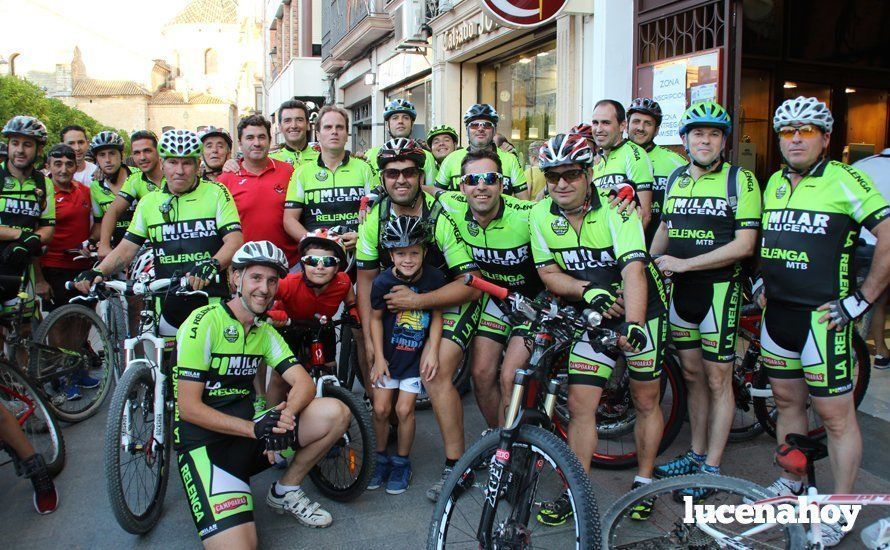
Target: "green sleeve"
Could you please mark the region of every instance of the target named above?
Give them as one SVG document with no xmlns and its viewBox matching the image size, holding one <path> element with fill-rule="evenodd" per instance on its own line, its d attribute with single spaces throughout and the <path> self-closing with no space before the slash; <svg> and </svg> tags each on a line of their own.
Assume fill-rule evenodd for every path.
<svg viewBox="0 0 890 550">
<path fill-rule="evenodd" d="M 264 332 L 269 336 L 266 339 L 267 346 L 264 352 L 264 357 L 266 364 L 273 367 L 281 376 L 292 367 L 300 364 L 283 338 L 274 328 L 267 324 L 264 324 Z"/>
<path fill-rule="evenodd" d="M 648 257 L 646 252 L 644 232 L 641 220 L 634 209 L 629 209 L 619 214 L 615 208 L 609 208 L 607 215 L 614 253 L 620 270 L 633 261 L 646 261 Z"/>
<path fill-rule="evenodd" d="M 425 150 L 425 163 L 424 165 L 425 181 L 426 185 L 435 185 L 436 180 L 438 173 L 436 162 L 434 157 L 431 152 Z"/>
<path fill-rule="evenodd" d="M 738 203 L 735 218 L 735 230 L 746 229 L 760 229 L 762 210 L 762 196 L 760 188 L 753 173 L 745 169 L 740 169 L 738 175 Z"/>
<path fill-rule="evenodd" d="M 379 240 L 379 204 L 375 204 L 369 212 L 364 221 L 358 228 L 358 237 L 356 247 L 356 265 L 358 269 L 374 270 L 379 268 L 379 254 L 378 250 Z"/>
<path fill-rule="evenodd" d="M 141 246 L 148 237 L 148 224 L 145 218 L 145 213 L 147 208 L 157 208 L 157 205 L 149 206 L 150 201 L 143 200 L 138 202 L 135 211 L 125 234 L 124 238 Z"/>
<path fill-rule="evenodd" d="M 516 155 L 512 153 L 508 153 L 501 158 L 504 162 L 503 173 L 511 178 L 511 186 L 513 194 L 527 190 L 527 182 L 525 174 Z"/>
<path fill-rule="evenodd" d="M 377 157 L 379 153 L 380 147 L 372 147 L 365 152 L 364 156 L 367 163 L 372 169 L 375 174 L 379 172 L 379 167 L 377 161 Z"/>
<path fill-rule="evenodd" d="M 41 213 L 40 218 L 38 223 L 39 227 L 55 226 L 56 221 L 54 187 L 51 181 L 48 181 L 46 187 L 46 203 Z"/>
<path fill-rule="evenodd" d="M 530 232 L 530 243 L 533 260 L 537 268 L 556 263 L 554 256 L 547 243 L 542 232 L 542 226 L 548 225 L 546 219 L 546 215 L 549 210 L 550 199 L 545 199 L 539 203 L 531 210 L 529 218 Z"/>
<path fill-rule="evenodd" d="M 435 180 L 435 186 L 444 190 L 452 190 L 451 178 L 453 169 L 452 166 L 456 157 L 452 157 L 453 153 L 444 159 L 440 167 Z"/>
<path fill-rule="evenodd" d="M 305 205 L 305 193 L 301 178 L 305 165 L 301 165 L 296 167 L 290 179 L 284 205 L 285 209 L 302 209 Z"/>
<path fill-rule="evenodd" d="M 627 176 L 634 184 L 636 191 L 653 191 L 654 179 L 652 165 L 647 153 L 641 147 L 635 146 L 631 146 L 631 150 L 627 157 L 628 164 L 627 169 Z"/>
<path fill-rule="evenodd" d="M 846 202 L 850 208 L 849 216 L 870 231 L 890 215 L 890 208 L 887 201 L 875 187 L 870 177 L 863 172 L 848 165 L 839 163 L 841 168 L 850 174 L 850 178 L 839 179 L 845 194 L 850 199 Z"/>
<path fill-rule="evenodd" d="M 227 188 L 221 184 L 205 181 L 201 184 L 213 185 L 217 188 L 220 196 L 217 201 L 217 208 L 216 217 L 217 229 L 222 237 L 231 232 L 241 231 L 241 223 L 236 204 Z"/>
<path fill-rule="evenodd" d="M 458 228 L 447 212 L 441 211 L 437 217 L 435 229 L 435 240 L 443 254 L 445 258 L 446 264 L 454 276 L 478 269 L 469 252 L 468 248 L 458 235 Z"/>
<path fill-rule="evenodd" d="M 141 182 L 141 172 L 134 172 L 127 177 L 118 193 L 119 196 L 127 200 L 131 204 L 142 196 L 138 187 Z"/>
<path fill-rule="evenodd" d="M 102 208 L 97 198 L 97 193 L 102 192 L 97 188 L 100 184 L 94 180 L 90 185 L 91 211 L 92 211 L 93 219 L 97 221 L 101 219 L 104 213 Z"/>
<path fill-rule="evenodd" d="M 205 380 L 210 370 L 211 358 L 211 351 L 213 347 L 213 335 L 221 331 L 216 330 L 213 316 L 209 314 L 211 309 L 218 306 L 207 306 L 194 310 L 177 331 L 177 377 L 184 380 L 201 382 Z"/>
</svg>

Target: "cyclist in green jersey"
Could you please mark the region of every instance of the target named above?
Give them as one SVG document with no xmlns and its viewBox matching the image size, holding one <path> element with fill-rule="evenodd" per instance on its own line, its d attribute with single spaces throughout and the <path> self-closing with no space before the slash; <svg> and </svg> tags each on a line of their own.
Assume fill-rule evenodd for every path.
<svg viewBox="0 0 890 550">
<path fill-rule="evenodd" d="M 223 185 L 200 179 L 198 173 L 202 147 L 197 134 L 187 130 L 168 130 L 159 141 L 158 150 L 163 160 L 163 170 L 166 182 L 163 188 L 144 197 L 138 204 L 132 220 L 122 241 L 93 269 L 82 272 L 75 281 L 80 292 L 87 293 L 92 284 L 125 268 L 147 240 L 154 251 L 154 269 L 158 279 L 188 274 L 189 285 L 196 290 L 205 290 L 213 302 L 230 295 L 226 271 L 233 254 L 243 242 L 239 217 L 232 197 Z M 193 297 L 176 297 L 171 295 L 164 301 L 160 323 L 161 335 L 170 336 L 191 311 L 207 300 Z"/>
<path fill-rule="evenodd" d="M 90 153 L 95 160 L 97 165 L 96 177 L 90 182 L 90 190 L 92 213 L 94 223 L 91 232 L 91 239 L 96 242 L 100 242 L 102 220 L 126 181 L 132 174 L 138 171 L 123 164 L 124 141 L 116 132 L 104 131 L 96 135 L 90 142 Z M 136 205 L 132 205 L 118 218 L 110 239 L 110 247 L 116 246 L 122 238 L 131 220 Z"/>
<path fill-rule="evenodd" d="M 284 137 L 285 142 L 281 148 L 269 154 L 271 158 L 286 162 L 296 167 L 305 162 L 313 162 L 317 160 L 319 152 L 309 143 L 309 135 L 311 130 L 310 109 L 306 103 L 299 100 L 293 99 L 284 102 L 278 109 L 277 116 L 280 131 Z M 231 171 L 238 171 L 236 167 Z"/>
<path fill-rule="evenodd" d="M 423 150 L 413 140 L 401 139 L 388 141 L 379 153 L 380 176 L 386 195 L 372 207 L 360 228 L 356 259 L 358 270 L 357 294 L 360 316 L 371 319 L 370 291 L 374 279 L 381 270 L 392 265 L 381 243 L 382 228 L 390 220 L 398 216 L 424 217 L 429 225 L 431 243 L 425 254 L 425 262 L 443 270 L 452 282 L 433 292 L 419 295 L 412 292 L 406 287 L 397 287 L 385 297 L 390 308 L 401 311 L 443 309 L 443 335 L 439 358 L 439 369 L 433 379 L 424 383 L 430 398 L 443 439 L 446 462 L 441 479 L 426 494 L 433 500 L 437 499 L 444 480 L 465 450 L 462 407 L 459 394 L 452 384 L 453 377 L 473 336 L 478 320 L 479 311 L 477 303 L 481 293 L 464 285 L 461 277 L 467 273 L 481 275 L 464 246 L 460 243 L 456 224 L 434 197 L 422 191 L 423 173 L 420 169 L 424 157 Z M 370 341 L 370 330 L 363 325 L 366 337 Z M 368 356 L 368 363 L 373 364 L 374 356 Z"/>
<path fill-rule="evenodd" d="M 211 181 L 217 181 L 217 177 L 222 173 L 224 165 L 230 158 L 233 144 L 232 138 L 230 134 L 226 129 L 214 126 L 208 126 L 198 132 L 203 147 L 202 158 L 202 169 L 201 178 Z"/>
<path fill-rule="evenodd" d="M 457 226 L 461 240 L 485 279 L 531 298 L 535 297 L 543 288 L 531 255 L 530 244 L 529 213 L 534 204 L 501 194 L 503 190 L 500 157 L 487 149 L 469 151 L 462 163 L 461 193 L 445 191 L 437 197 Z M 513 326 L 489 295 L 484 294 L 479 307 L 480 314 L 472 344 L 471 370 L 476 401 L 489 427 L 502 425 L 512 386 L 515 370 L 525 365 L 529 357 L 525 345 L 528 327 L 523 325 Z M 501 359 L 505 346 L 507 351 L 502 364 Z M 498 372 L 499 363 L 501 368 L 499 383 Z"/>
<path fill-rule="evenodd" d="M 307 473 L 345 432 L 351 419 L 348 408 L 335 398 L 315 398 L 315 384 L 265 316 L 273 302 L 281 278 L 288 274 L 288 262 L 283 252 L 268 241 L 248 242 L 235 253 L 232 264 L 236 296 L 226 302 L 196 309 L 177 332 L 177 361 L 174 370 L 176 405 L 174 416 L 174 442 L 177 452 L 177 465 L 187 496 L 192 517 L 205 548 L 256 548 L 258 542 L 253 516 L 253 497 L 249 484 L 250 478 L 272 465 L 275 451 L 299 449 L 279 481 L 272 484 L 266 496 L 266 504 L 279 514 L 289 514 L 309 527 L 327 527 L 333 522 L 330 514 L 308 498 L 300 485 Z M 262 361 L 292 387 L 285 401 L 261 413 L 254 414 L 252 381 Z"/>
<path fill-rule="evenodd" d="M 525 200 L 529 199 L 525 174 L 516 155 L 502 150 L 495 145 L 494 141 L 499 115 L 490 104 L 475 104 L 468 109 L 463 118 L 468 137 L 468 148 L 455 150 L 442 161 L 435 183 L 436 187 L 446 190 L 458 190 L 463 158 L 469 150 L 478 149 L 488 149 L 496 153 L 500 158 L 503 169 L 504 183 L 504 193 Z"/>
<path fill-rule="evenodd" d="M 391 101 L 384 109 L 384 124 L 391 139 L 410 138 L 412 133 L 417 114 L 415 107 L 412 102 L 399 98 Z M 422 166 L 427 184 L 432 185 L 436 178 L 438 166 L 436 159 L 430 151 L 424 150 L 424 161 Z M 375 171 L 379 170 L 377 159 L 380 147 L 372 147 L 365 152 L 365 158 Z"/>
<path fill-rule="evenodd" d="M 665 275 L 672 277 L 670 319 L 672 339 L 678 351 L 687 383 L 689 415 L 692 434 L 690 451 L 656 468 L 656 475 L 663 477 L 688 474 L 698 470 L 717 474 L 735 411 L 732 382 L 741 299 L 741 261 L 753 254 L 760 224 L 761 204 L 760 188 L 750 171 L 731 166 L 721 156 L 731 128 L 730 116 L 719 104 L 709 101 L 694 104 L 681 116 L 679 132 L 692 162 L 673 171 L 667 182 L 661 223 L 651 247 L 652 254 L 664 254 L 655 261 Z"/>
<path fill-rule="evenodd" d="M 781 442 L 787 433 L 807 433 L 807 392 L 826 429 L 836 493 L 851 493 L 861 459 L 861 439 L 855 412 L 852 377 L 853 360 L 852 345 L 853 320 L 862 315 L 885 287 L 890 269 L 890 224 L 885 223 L 890 207 L 867 175 L 852 167 L 825 157 L 834 121 L 826 105 L 814 98 L 799 97 L 785 101 L 776 111 L 773 121 L 787 168 L 773 174 L 764 192 L 763 232 L 760 256 L 765 294 L 765 306 L 761 337 L 764 365 L 769 376 L 778 409 L 777 434 Z M 861 226 L 878 237 L 871 270 L 861 288 L 856 289 L 852 258 Z M 800 489 L 786 482 L 787 490 Z"/>
<path fill-rule="evenodd" d="M 636 413 L 635 436 L 640 467 L 633 486 L 651 481 L 652 470 L 663 429 L 662 413 L 658 403 L 661 385 L 659 379 L 667 342 L 667 326 L 664 291 L 660 278 L 645 249 L 642 224 L 634 208 L 620 211 L 607 205 L 590 178 L 593 152 L 583 137 L 575 134 L 559 134 L 544 145 L 540 153 L 540 165 L 545 174 L 550 195 L 533 207 L 530 214 L 532 254 L 540 276 L 549 291 L 581 308 L 589 308 L 603 315 L 604 324 L 620 333 L 618 345 L 624 352 L 630 375 L 630 387 Z M 568 443 L 588 472 L 597 441 L 596 422 L 597 405 L 618 357 L 613 353 L 600 351 L 592 346 L 586 331 L 580 334 L 570 350 L 568 370 L 570 423 L 568 430 Z M 573 513 L 567 497 L 563 496 L 542 507 L 537 517 L 540 522 L 550 525 L 563 524 Z M 643 520 L 651 511 L 651 505 L 638 513 Z"/>
<path fill-rule="evenodd" d="M 106 209 L 102 221 L 98 249 L 99 257 L 104 258 L 109 254 L 112 248 L 111 239 L 118 225 L 118 220 L 129 210 L 135 207 L 135 203 L 147 194 L 160 188 L 164 183 L 164 176 L 158 153 L 158 139 L 153 132 L 144 130 L 133 133 L 130 139 L 132 157 L 138 169 L 131 172 L 114 199 Z"/>
<path fill-rule="evenodd" d="M 54 186 L 34 167 L 47 140 L 47 130 L 42 122 L 31 116 L 15 116 L 5 124 L 1 134 L 8 140 L 8 159 L 0 168 L 0 178 L 2 185 L 0 192 L 0 266 L 0 275 L 9 278 L 0 284 L 0 311 L 5 312 L 21 306 L 28 312 L 32 312 L 34 308 L 35 275 L 31 260 L 43 254 L 43 246 L 49 243 L 54 233 L 55 217 Z M 17 295 L 23 290 L 28 296 L 23 305 Z"/>
<path fill-rule="evenodd" d="M 344 109 L 327 104 L 319 111 L 317 132 L 321 149 L 320 155 L 315 162 L 305 162 L 295 169 L 288 186 L 285 203 L 284 222 L 285 231 L 298 243 L 306 233 L 323 227 L 346 226 L 349 230 L 341 235 L 344 247 L 350 252 L 355 250 L 361 198 L 369 193 L 371 183 L 375 179 L 373 169 L 366 161 L 352 157 L 345 148 L 348 137 L 348 114 Z"/>
<path fill-rule="evenodd" d="M 650 221 L 646 228 L 646 240 L 647 246 L 651 245 L 652 240 L 660 224 L 665 185 L 668 177 L 678 167 L 688 163 L 685 158 L 669 149 L 655 144 L 654 139 L 658 134 L 662 120 L 662 111 L 660 105 L 655 101 L 649 98 L 635 98 L 627 110 L 628 124 L 628 137 L 631 141 L 645 150 L 648 155 L 653 171 L 653 183 Z"/>
<path fill-rule="evenodd" d="M 427 135 L 426 140 L 429 147 L 436 162 L 436 169 L 440 167 L 443 160 L 451 153 L 457 149 L 459 141 L 457 131 L 452 127 L 444 123 L 443 125 L 435 126 L 430 129 Z M 435 179 L 432 182 L 428 181 L 427 184 L 435 183 Z"/>
<path fill-rule="evenodd" d="M 652 167 L 646 152 L 634 142 L 623 137 L 627 124 L 625 109 L 622 104 L 614 100 L 604 99 L 596 103 L 593 113 L 591 128 L 595 145 L 599 148 L 596 162 L 593 167 L 593 183 L 606 196 L 613 192 L 618 192 L 625 186 L 633 187 L 639 207 L 639 214 L 645 229 L 649 225 L 651 217 L 652 189 L 653 183 Z"/>
</svg>

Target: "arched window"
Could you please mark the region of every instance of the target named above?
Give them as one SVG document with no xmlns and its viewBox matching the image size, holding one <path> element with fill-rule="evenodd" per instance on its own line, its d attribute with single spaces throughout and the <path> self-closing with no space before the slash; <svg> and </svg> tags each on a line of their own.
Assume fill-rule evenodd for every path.
<svg viewBox="0 0 890 550">
<path fill-rule="evenodd" d="M 215 74 L 218 72 L 218 55 L 216 51 L 212 48 L 208 48 L 205 52 L 204 67 L 204 71 L 206 75 Z"/>
</svg>

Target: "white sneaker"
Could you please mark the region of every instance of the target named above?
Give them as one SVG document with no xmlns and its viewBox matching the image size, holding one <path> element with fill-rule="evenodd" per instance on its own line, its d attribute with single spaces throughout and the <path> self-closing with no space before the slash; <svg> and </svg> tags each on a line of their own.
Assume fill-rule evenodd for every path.
<svg viewBox="0 0 890 550">
<path fill-rule="evenodd" d="M 839 522 L 834 524 L 822 523 L 821 526 L 821 530 L 823 546 L 826 548 L 837 546 L 846 534 L 841 528 L 847 524 Z"/>
<path fill-rule="evenodd" d="M 796 492 L 791 485 L 792 481 L 779 476 L 771 485 L 765 488 L 778 496 L 800 496 L 806 492 L 806 488 L 802 483 Z"/>
<path fill-rule="evenodd" d="M 289 491 L 282 496 L 276 495 L 274 491 L 275 486 L 274 482 L 266 497 L 267 505 L 279 514 L 289 513 L 293 516 L 302 524 L 309 527 L 318 528 L 328 527 L 332 522 L 332 517 L 330 513 L 320 507 L 319 502 L 311 502 L 302 489 Z"/>
<path fill-rule="evenodd" d="M 866 548 L 870 550 L 885 550 L 890 549 L 890 518 L 884 518 L 870 525 L 863 529 L 860 535 L 862 541 Z"/>
</svg>

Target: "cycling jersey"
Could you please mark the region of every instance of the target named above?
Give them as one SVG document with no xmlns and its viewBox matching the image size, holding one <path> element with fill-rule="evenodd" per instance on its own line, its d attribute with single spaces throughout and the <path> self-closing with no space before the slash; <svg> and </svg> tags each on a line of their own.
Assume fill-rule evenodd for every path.
<svg viewBox="0 0 890 550">
<path fill-rule="evenodd" d="M 653 191 L 653 171 L 649 158 L 644 149 L 626 138 L 614 148 L 603 158 L 593 166 L 593 184 L 600 190 L 601 194 L 608 194 L 622 184 L 631 184 L 636 191 Z"/>
<path fill-rule="evenodd" d="M 159 184 L 154 183 L 148 178 L 147 174 L 135 168 L 130 175 L 125 181 L 118 195 L 132 204 L 145 196 L 149 193 L 157 190 L 165 184 L 166 180 L 163 176 Z"/>
<path fill-rule="evenodd" d="M 95 223 L 101 224 L 102 219 L 115 198 L 114 191 L 109 187 L 103 173 L 102 179 L 93 180 L 90 184 L 90 193 L 93 218 Z M 136 207 L 136 201 L 128 201 L 130 204 L 129 208 L 118 217 L 115 226 L 111 241 L 112 247 L 116 246 L 123 237 L 129 225 Z M 124 170 L 127 175 L 124 185 L 135 173 L 142 173 L 137 169 L 122 165 L 120 170 Z"/>
<path fill-rule="evenodd" d="M 430 151 L 424 150 L 425 156 L 425 161 L 422 168 L 425 175 L 424 184 L 431 186 L 435 185 L 437 174 L 438 173 L 437 164 L 434 157 Z M 373 147 L 366 151 L 364 156 L 376 173 L 379 173 L 379 168 L 377 162 L 377 158 L 380 148 L 381 147 Z"/>
<path fill-rule="evenodd" d="M 193 271 L 196 263 L 213 257 L 223 245 L 223 236 L 241 230 L 240 221 L 233 198 L 222 184 L 200 179 L 193 189 L 179 196 L 172 194 L 166 187 L 141 199 L 124 238 L 140 246 L 147 240 L 151 241 L 155 258 L 154 265 L 157 278 L 172 277 L 176 272 L 180 275 Z M 210 296 L 228 297 L 230 293 L 224 269 L 212 283 L 205 289 Z M 166 216 L 161 209 L 170 209 Z"/>
<path fill-rule="evenodd" d="M 502 167 L 501 172 L 504 177 L 504 194 L 512 195 L 527 190 L 526 176 L 517 158 L 514 154 L 496 148 L 494 149 L 501 161 Z M 468 154 L 468 149 L 458 149 L 449 154 L 441 163 L 435 182 L 436 187 L 446 190 L 459 191 L 459 179 L 461 175 L 461 165 L 464 158 Z"/>
<path fill-rule="evenodd" d="M 371 182 L 375 180 L 373 170 L 367 162 L 352 158 L 347 151 L 343 161 L 332 171 L 325 166 L 321 156 L 314 162 L 305 162 L 295 169 L 288 186 L 284 209 L 302 209 L 300 223 L 309 231 L 343 225 L 355 231 L 358 227 L 358 216 L 361 198 L 369 193 Z"/>
<path fill-rule="evenodd" d="M 645 232 L 647 245 L 651 244 L 653 238 L 660 224 L 665 187 L 668 178 L 675 169 L 686 164 L 687 160 L 682 156 L 667 148 L 652 144 L 647 153 L 652 167 L 654 184 L 652 189 L 653 193 L 651 207 L 651 218 Z"/>
<path fill-rule="evenodd" d="M 690 173 L 690 165 L 677 168 L 670 176 L 666 184 L 664 209 L 661 217 L 667 223 L 668 237 L 667 254 L 682 259 L 690 258 L 704 254 L 726 245 L 734 239 L 736 231 L 746 229 L 756 230 L 760 227 L 761 201 L 760 189 L 752 172 L 723 162 L 716 170 L 703 175 L 695 180 Z M 729 266 L 686 273 L 674 273 L 674 281 L 694 280 L 698 283 L 737 280 L 741 271 L 741 264 L 737 262 Z"/>
<path fill-rule="evenodd" d="M 298 152 L 285 144 L 279 149 L 270 153 L 268 157 L 290 164 L 296 168 L 301 164 L 305 162 L 312 162 L 316 161 L 320 153 L 307 143 L 306 147 Z"/>
<path fill-rule="evenodd" d="M 787 169 L 775 173 L 770 179 L 764 192 L 763 226 L 761 255 L 761 266 L 768 302 L 780 303 L 799 309 L 814 309 L 825 303 L 851 294 L 854 290 L 852 258 L 861 225 L 870 231 L 890 215 L 888 203 L 874 187 L 870 178 L 859 170 L 837 161 L 822 160 L 792 189 Z"/>
</svg>

